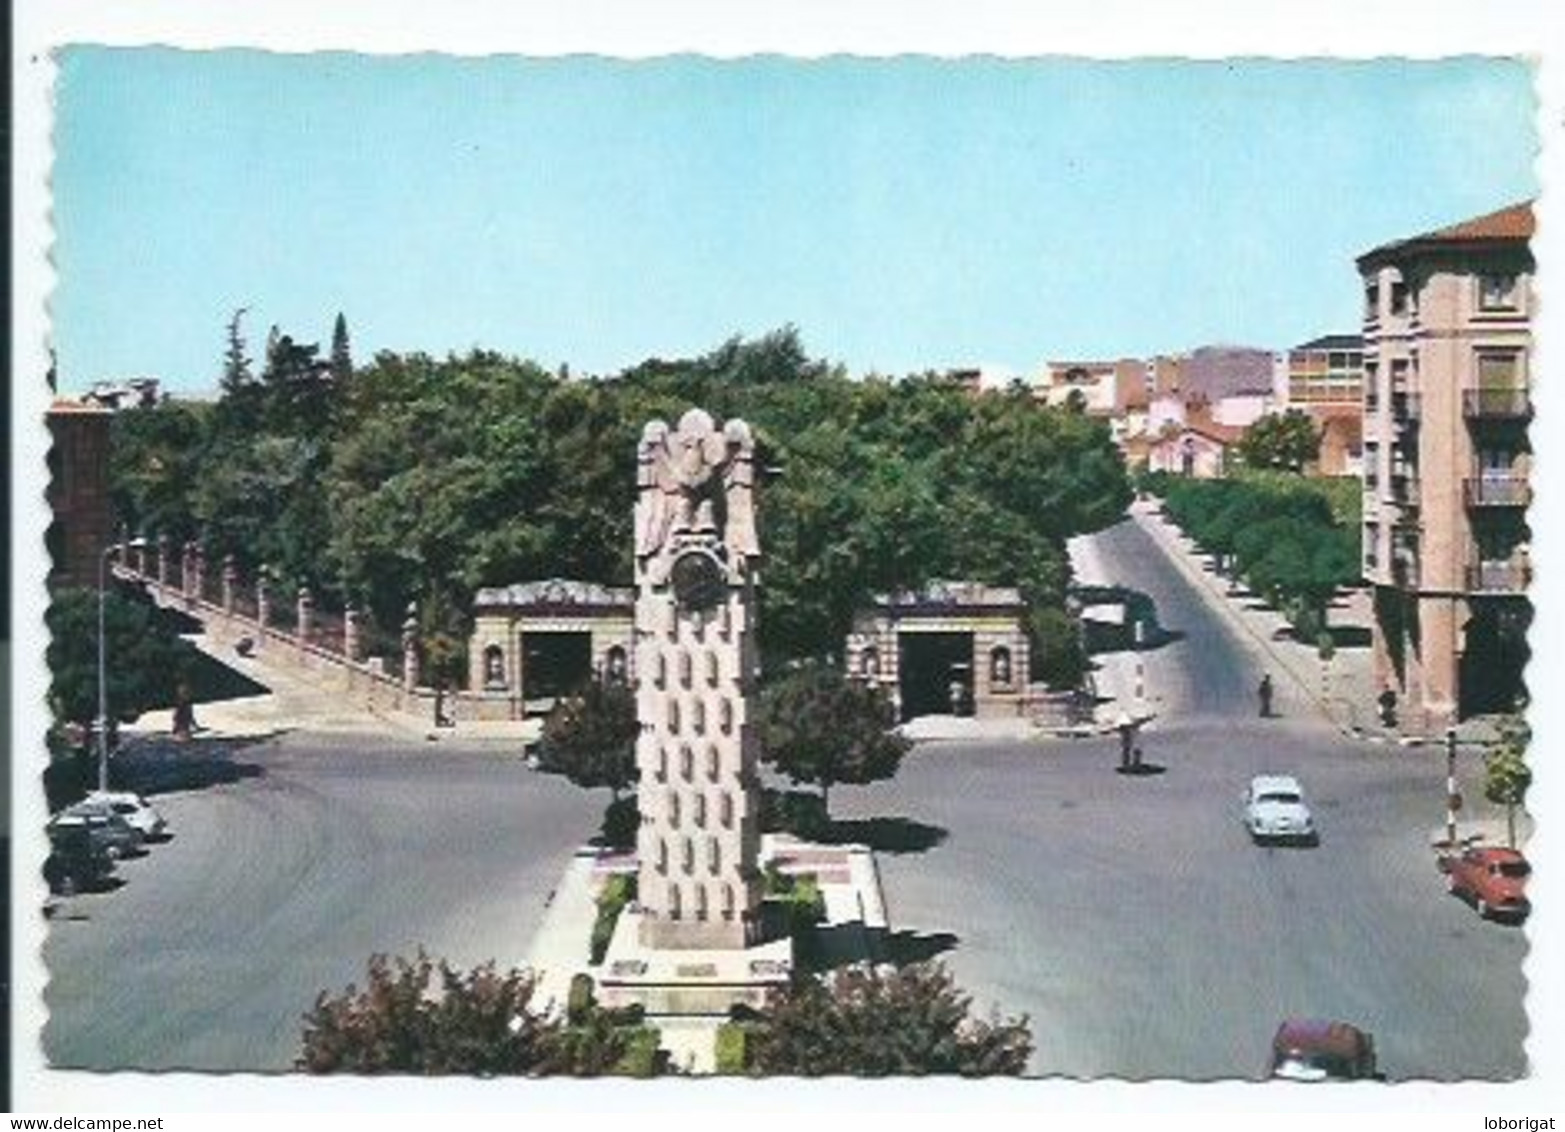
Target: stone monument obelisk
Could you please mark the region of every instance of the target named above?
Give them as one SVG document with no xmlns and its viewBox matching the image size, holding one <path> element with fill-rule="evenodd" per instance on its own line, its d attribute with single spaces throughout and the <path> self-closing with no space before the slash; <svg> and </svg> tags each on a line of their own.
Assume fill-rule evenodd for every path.
<svg viewBox="0 0 1565 1132">
<path fill-rule="evenodd" d="M 754 501 L 754 443 L 747 424 L 733 419 L 720 428 L 705 411 L 687 411 L 672 431 L 662 420 L 646 425 L 638 449 L 638 497 L 635 510 L 636 648 L 640 828 L 638 835 L 639 944 L 653 950 L 740 950 L 758 941 L 760 889 L 757 754 L 748 705 L 756 674 L 755 595 L 759 557 Z"/>
</svg>

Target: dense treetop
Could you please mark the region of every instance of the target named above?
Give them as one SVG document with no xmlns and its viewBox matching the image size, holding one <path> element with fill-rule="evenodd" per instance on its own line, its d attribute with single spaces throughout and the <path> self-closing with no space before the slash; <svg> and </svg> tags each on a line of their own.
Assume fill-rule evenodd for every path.
<svg viewBox="0 0 1565 1132">
<path fill-rule="evenodd" d="M 112 475 L 118 513 L 137 532 L 205 538 L 209 556 L 233 553 L 247 572 L 266 564 L 284 584 L 306 583 L 330 603 L 352 595 L 384 628 L 399 624 L 408 600 L 441 601 L 464 610 L 477 587 L 559 575 L 628 585 L 636 441 L 645 422 L 701 406 L 720 419 L 742 415 L 756 431 L 762 482 L 762 647 L 772 657 L 817 655 L 837 649 L 855 608 L 871 593 L 950 576 L 1021 587 L 1038 611 L 1058 611 L 1066 580 L 1063 539 L 1116 521 L 1130 497 L 1123 466 L 1102 423 L 1040 405 L 1022 388 L 974 395 L 936 376 L 851 379 L 840 369 L 809 358 L 792 327 L 749 341 L 735 338 L 697 359 L 648 361 L 615 377 L 580 379 L 486 351 L 445 358 L 384 353 L 356 370 L 319 357 L 319 349 L 273 333 L 259 377 L 232 360 L 245 356 L 236 321 L 230 329 L 223 395 L 212 406 L 171 401 L 117 415 Z"/>
</svg>

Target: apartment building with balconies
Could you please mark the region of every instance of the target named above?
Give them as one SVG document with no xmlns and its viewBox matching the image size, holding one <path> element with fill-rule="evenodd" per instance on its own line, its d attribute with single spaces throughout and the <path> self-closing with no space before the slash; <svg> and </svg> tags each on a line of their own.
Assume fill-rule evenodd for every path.
<svg viewBox="0 0 1565 1132">
<path fill-rule="evenodd" d="M 1375 679 L 1398 694 L 1404 727 L 1428 732 L 1475 714 L 1511 710 L 1522 702 L 1530 617 L 1527 506 L 1530 499 L 1531 335 L 1534 262 L 1528 246 L 1535 222 L 1528 203 L 1372 249 L 1356 260 L 1364 286 L 1364 577 L 1375 589 Z"/>
</svg>

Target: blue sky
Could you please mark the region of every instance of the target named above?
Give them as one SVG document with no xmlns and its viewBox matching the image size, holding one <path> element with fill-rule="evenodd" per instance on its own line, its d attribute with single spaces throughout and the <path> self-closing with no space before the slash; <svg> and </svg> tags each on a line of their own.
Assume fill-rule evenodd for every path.
<svg viewBox="0 0 1565 1132">
<path fill-rule="evenodd" d="M 243 305 L 253 354 L 272 323 L 301 339 L 327 341 L 335 313 L 345 312 L 360 360 L 380 349 L 444 352 L 479 346 L 609 374 L 647 357 L 699 354 L 730 336 L 797 324 L 810 351 L 860 374 L 989 362 L 1030 373 L 1046 358 L 1136 355 L 1220 342 L 1276 347 L 1356 326 L 1359 292 L 1352 257 L 1375 244 L 1499 207 L 1535 194 L 1532 74 L 1522 62 L 1470 59 L 1425 62 L 861 60 L 525 59 L 73 48 L 61 54 L 54 179 L 57 285 L 52 306 L 62 388 L 147 373 L 184 392 L 215 386 L 229 315 Z"/>
</svg>

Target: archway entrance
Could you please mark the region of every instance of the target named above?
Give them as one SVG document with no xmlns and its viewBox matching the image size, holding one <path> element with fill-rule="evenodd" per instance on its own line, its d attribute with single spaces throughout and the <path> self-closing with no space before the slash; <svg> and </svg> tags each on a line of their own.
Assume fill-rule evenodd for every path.
<svg viewBox="0 0 1565 1132">
<path fill-rule="evenodd" d="M 973 683 L 973 632 L 907 632 L 898 634 L 900 689 L 903 719 L 909 719 L 922 715 L 952 713 L 951 683 L 958 680 L 964 685 L 963 714 L 971 711 Z"/>
<path fill-rule="evenodd" d="M 524 685 L 528 699 L 545 699 L 574 693 L 591 679 L 591 633 L 584 631 L 533 632 L 522 634 Z"/>
</svg>

